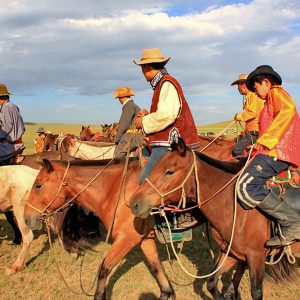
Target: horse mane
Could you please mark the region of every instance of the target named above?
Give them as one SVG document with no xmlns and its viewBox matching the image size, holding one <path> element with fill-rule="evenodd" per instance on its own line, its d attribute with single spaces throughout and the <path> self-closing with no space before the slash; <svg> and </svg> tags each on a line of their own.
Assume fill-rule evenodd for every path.
<svg viewBox="0 0 300 300">
<path fill-rule="evenodd" d="M 200 160 L 205 162 L 212 166 L 222 170 L 228 173 L 235 174 L 236 174 L 244 167 L 244 163 L 239 161 L 237 162 L 231 162 L 218 160 L 204 154 L 197 151 L 195 151 L 195 152 L 197 156 Z"/>
<path fill-rule="evenodd" d="M 125 157 L 120 158 L 109 159 L 97 160 L 79 160 L 81 159 L 75 160 L 51 160 L 51 162 L 52 162 L 67 166 L 67 165 L 74 166 L 105 166 L 109 164 L 111 165 L 115 165 L 122 164 L 124 161 L 125 163 Z M 138 157 L 130 157 L 129 160 L 130 163 L 139 161 Z"/>
<path fill-rule="evenodd" d="M 92 240 L 96 238 L 100 238 L 105 235 L 102 231 L 101 220 L 91 212 L 86 213 L 83 208 L 75 203 L 73 204 L 66 213 L 61 226 L 59 230 L 59 236 L 61 237 L 63 244 L 65 250 L 71 253 L 75 253 L 80 254 L 85 251 L 92 250 Z"/>
</svg>

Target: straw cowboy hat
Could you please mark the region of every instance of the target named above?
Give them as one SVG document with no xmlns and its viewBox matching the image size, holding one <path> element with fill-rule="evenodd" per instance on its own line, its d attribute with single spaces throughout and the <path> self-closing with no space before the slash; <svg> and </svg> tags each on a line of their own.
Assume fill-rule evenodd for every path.
<svg viewBox="0 0 300 300">
<path fill-rule="evenodd" d="M 276 83 L 276 84 L 280 85 L 282 84 L 282 80 L 280 76 L 277 72 L 275 72 L 271 66 L 267 65 L 260 65 L 262 66 L 258 66 L 255 70 L 250 73 L 246 81 L 247 88 L 251 91 L 254 92 L 254 88 L 253 86 L 255 77 L 261 75 L 271 75 L 274 79 Z"/>
<path fill-rule="evenodd" d="M 162 55 L 161 50 L 158 48 L 152 48 L 150 49 L 144 49 L 142 52 L 141 60 L 140 61 L 134 60 L 133 61 L 135 64 L 140 65 L 155 63 L 162 63 L 164 67 L 164 65 L 170 60 L 170 57 L 166 58 Z"/>
<path fill-rule="evenodd" d="M 10 93 L 9 93 L 5 84 L 0 84 L 0 96 L 8 96 L 12 94 Z"/>
<path fill-rule="evenodd" d="M 114 91 L 113 96 L 115 98 L 130 97 L 135 95 L 135 93 L 133 89 L 127 86 L 124 86 L 120 87 Z"/>
<path fill-rule="evenodd" d="M 245 83 L 248 76 L 248 74 L 240 74 L 238 78 L 239 79 L 236 79 L 233 83 L 232 81 L 231 86 L 243 83 Z"/>
</svg>

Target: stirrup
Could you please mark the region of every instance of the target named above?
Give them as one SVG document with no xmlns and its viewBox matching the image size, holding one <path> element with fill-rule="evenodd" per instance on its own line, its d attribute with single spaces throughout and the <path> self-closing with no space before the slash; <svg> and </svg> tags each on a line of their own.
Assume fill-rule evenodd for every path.
<svg viewBox="0 0 300 300">
<path fill-rule="evenodd" d="M 297 239 L 283 236 L 275 236 L 273 237 L 267 241 L 265 245 L 268 247 L 282 247 L 290 245 L 300 240 Z"/>
</svg>

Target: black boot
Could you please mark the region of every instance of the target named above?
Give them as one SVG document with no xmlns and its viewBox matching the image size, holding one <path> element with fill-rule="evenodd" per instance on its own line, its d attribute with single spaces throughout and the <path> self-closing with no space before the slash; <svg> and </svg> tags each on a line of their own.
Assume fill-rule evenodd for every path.
<svg viewBox="0 0 300 300">
<path fill-rule="evenodd" d="M 277 219 L 277 220 L 281 226 L 281 231 L 282 235 L 273 237 L 268 241 L 266 242 L 266 246 L 270 247 L 273 246 L 286 246 L 291 244 L 295 242 L 300 239 L 300 215 L 294 208 L 284 201 L 282 201 L 278 195 L 271 191 L 269 194 L 258 206 L 260 209 L 269 215 Z"/>
</svg>

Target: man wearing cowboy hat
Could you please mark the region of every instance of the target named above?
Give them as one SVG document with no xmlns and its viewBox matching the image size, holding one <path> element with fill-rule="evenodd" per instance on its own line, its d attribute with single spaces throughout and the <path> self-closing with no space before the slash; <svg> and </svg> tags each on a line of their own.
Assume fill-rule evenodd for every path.
<svg viewBox="0 0 300 300">
<path fill-rule="evenodd" d="M 171 143 L 179 137 L 183 138 L 189 148 L 195 148 L 199 147 L 199 141 L 197 132 L 192 115 L 180 85 L 175 78 L 169 75 L 165 67 L 170 58 L 165 58 L 162 54 L 160 48 L 153 48 L 151 49 L 146 49 L 142 51 L 142 57 L 140 61 L 134 60 L 134 63 L 140 66 L 146 79 L 151 85 L 154 91 L 150 111 L 150 113 L 144 109 L 139 113 L 135 119 L 136 128 L 141 128 L 148 138 L 151 149 L 151 154 L 148 162 L 141 173 L 140 180 L 141 184 L 148 177 L 157 161 L 164 155 Z"/>
<path fill-rule="evenodd" d="M 300 214 L 295 207 L 299 207 L 299 190 L 294 189 L 298 194 L 294 194 L 295 202 L 282 200 L 279 195 L 272 190 L 268 189 L 266 183 L 269 179 L 287 169 L 289 165 L 297 167 L 300 165 L 300 119 L 294 102 L 292 98 L 281 86 L 282 80 L 279 74 L 273 70 L 273 68 L 267 65 L 263 65 L 258 67 L 250 73 L 246 81 L 248 89 L 258 94 L 261 98 L 265 100 L 265 104 L 260 116 L 259 129 L 259 137 L 255 144 L 255 148 L 259 152 L 245 169 L 243 174 L 240 178 L 237 187 L 239 198 L 246 207 L 250 209 L 256 207 L 277 220 L 280 224 L 281 230 L 280 236 L 275 236 L 266 243 L 267 246 L 285 246 L 300 240 Z"/>
<path fill-rule="evenodd" d="M 35 146 L 35 152 L 38 153 L 43 152 L 45 147 L 46 132 L 43 127 L 39 127 L 37 131 L 38 135 L 38 138 L 34 140 Z"/>
<path fill-rule="evenodd" d="M 133 101 L 131 97 L 135 95 L 135 93 L 133 89 L 127 86 L 122 86 L 114 91 L 113 96 L 115 99 L 118 98 L 122 106 L 122 113 L 119 121 L 119 125 L 117 133 L 114 141 L 117 146 L 115 150 L 115 156 L 119 156 L 128 152 L 128 148 L 130 145 L 130 151 L 134 151 L 138 147 L 140 142 L 142 145 L 143 136 L 140 130 L 137 130 L 133 122 L 136 115 L 140 110 L 140 109 Z"/>
<path fill-rule="evenodd" d="M 0 84 L 0 139 L 0 162 L 2 163 L 7 161 L 14 156 L 24 148 L 24 145 L 22 141 L 22 136 L 25 131 L 24 123 L 22 118 L 18 107 L 9 100 L 11 95 L 8 90 L 5 84 Z"/>
<path fill-rule="evenodd" d="M 258 137 L 258 131 L 259 127 L 258 122 L 260 113 L 264 105 L 264 101 L 261 99 L 254 93 L 249 90 L 246 85 L 247 74 L 240 74 L 238 78 L 230 86 L 237 85 L 239 93 L 244 97 L 243 112 L 235 115 L 235 120 L 245 122 L 245 131 L 238 138 L 236 146 L 233 148 L 232 153 L 233 156 L 240 156 L 244 154 L 244 148 L 255 143 Z"/>
</svg>

